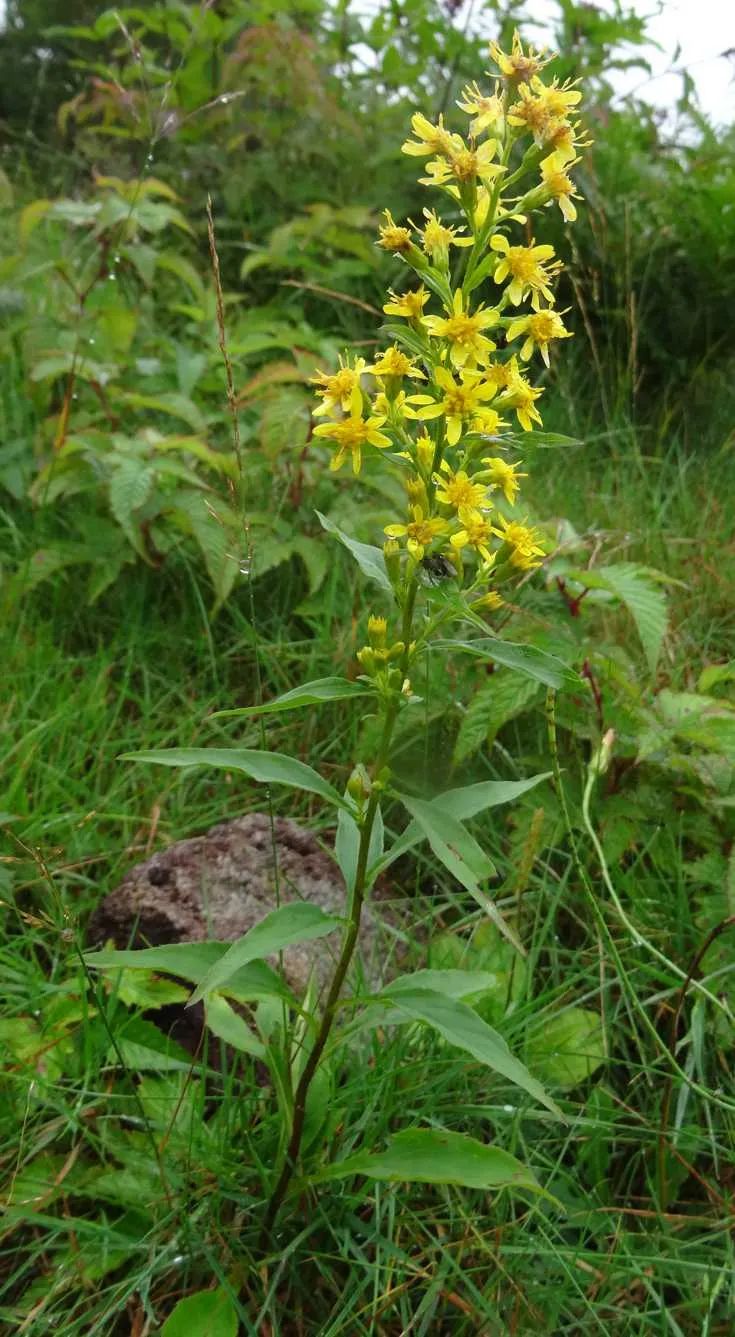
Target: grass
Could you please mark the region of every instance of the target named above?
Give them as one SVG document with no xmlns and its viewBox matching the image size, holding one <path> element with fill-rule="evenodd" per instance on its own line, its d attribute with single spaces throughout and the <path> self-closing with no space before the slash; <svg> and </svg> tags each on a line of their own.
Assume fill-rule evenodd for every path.
<svg viewBox="0 0 735 1337">
<path fill-rule="evenodd" d="M 689 989 L 676 1027 L 680 982 L 632 939 L 610 911 L 592 848 L 577 836 L 603 919 L 594 921 L 553 793 L 533 791 L 517 811 L 499 810 L 477 830 L 502 873 L 501 899 L 520 897 L 529 964 L 515 1006 L 500 1026 L 513 1051 L 539 1065 L 552 1020 L 586 1007 L 604 1017 L 607 1057 L 593 1077 L 562 1089 L 565 1124 L 519 1099 L 514 1089 L 426 1035 L 400 1028 L 358 1042 L 331 1095 L 335 1154 L 380 1145 L 397 1126 L 443 1126 L 496 1142 L 529 1163 L 555 1201 L 348 1180 L 293 1205 L 265 1270 L 254 1246 L 278 1134 L 271 1101 L 249 1067 L 235 1069 L 213 1039 L 203 1058 L 211 1075 L 120 1063 L 133 1014 L 112 989 L 86 976 L 79 957 L 88 912 L 146 852 L 261 804 L 260 793 L 219 773 L 186 775 L 120 763 L 118 753 L 154 746 L 198 744 L 244 735 L 206 715 L 253 699 L 256 661 L 267 695 L 339 669 L 355 651 L 362 590 L 346 560 L 333 562 L 318 614 L 295 614 L 303 589 L 294 565 L 240 590 L 214 623 L 199 569 L 182 559 L 167 572 L 129 571 L 92 611 L 83 607 L 74 569 L 13 607 L 2 718 L 4 739 L 3 968 L 7 985 L 0 1039 L 5 1054 L 0 1148 L 9 1209 L 0 1232 L 0 1318 L 13 1332 L 76 1335 L 155 1333 L 179 1297 L 216 1281 L 233 1293 L 243 1333 L 350 1335 L 518 1333 L 707 1336 L 732 1331 L 732 1037 Z M 734 466 L 714 414 L 697 455 L 624 422 L 571 466 L 557 453 L 537 460 L 529 496 L 536 513 L 607 533 L 611 552 L 664 570 L 675 580 L 663 678 L 679 688 L 692 687 L 701 665 L 731 654 L 735 565 L 726 500 Z M 636 927 L 686 970 L 704 939 L 703 914 L 717 887 L 693 880 L 692 865 L 706 854 L 722 864 L 729 850 L 721 821 L 701 812 L 695 799 L 653 770 L 644 774 L 653 813 L 612 869 L 617 891 Z M 338 705 L 269 726 L 268 745 L 303 757 L 340 786 L 364 733 Z M 428 940 L 446 930 L 467 944 L 478 917 L 425 856 L 390 889 L 418 922 L 413 952 L 420 963 Z M 511 722 L 476 762 L 475 778 L 549 767 L 541 711 Z M 586 746 L 562 728 L 562 761 L 576 825 Z M 305 797 L 274 794 L 275 808 L 329 835 L 325 813 Z M 645 800 L 624 785 L 596 801 L 597 821 Z M 39 544 L 28 515 L 12 522 L 21 551 Z M 633 654 L 631 623 L 612 617 L 610 635 Z M 677 1040 L 677 1060 L 699 1089 L 680 1081 L 666 1055 Z"/>
</svg>

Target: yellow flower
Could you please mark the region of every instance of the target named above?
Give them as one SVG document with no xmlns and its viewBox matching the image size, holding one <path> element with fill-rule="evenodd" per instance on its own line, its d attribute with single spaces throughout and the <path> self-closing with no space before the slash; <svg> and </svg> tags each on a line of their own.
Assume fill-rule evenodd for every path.
<svg viewBox="0 0 735 1337">
<path fill-rule="evenodd" d="M 445 460 L 441 465 L 442 473 L 435 475 L 436 489 L 436 499 L 442 504 L 450 507 L 456 511 L 464 510 L 478 512 L 480 508 L 486 508 L 490 505 L 487 488 L 481 483 L 473 482 L 465 470 L 453 471 Z"/>
<path fill-rule="evenodd" d="M 468 423 L 473 431 L 495 430 L 485 425 L 491 420 L 497 423 L 499 417 L 484 408 L 484 401 L 492 397 L 495 392 L 494 388 L 483 381 L 481 373 L 465 370 L 460 373 L 461 379 L 458 384 L 446 368 L 437 367 L 434 374 L 436 384 L 444 392 L 442 398 L 438 400 L 429 395 L 415 395 L 407 397 L 407 405 L 419 405 L 412 415 L 420 419 L 431 419 L 441 416 L 445 416 L 447 440 L 450 446 L 456 445 L 462 433 L 463 426 Z"/>
<path fill-rule="evenodd" d="M 499 402 L 503 407 L 509 407 L 515 410 L 518 420 L 524 430 L 532 430 L 532 420 L 542 425 L 542 419 L 535 406 L 535 400 L 541 396 L 543 389 L 539 387 L 533 387 L 527 382 L 518 369 L 516 360 L 514 357 L 508 365 L 509 372 L 506 390 Z"/>
<path fill-rule="evenodd" d="M 522 334 L 526 336 L 521 349 L 521 359 L 528 360 L 532 353 L 537 346 L 547 367 L 549 363 L 548 345 L 551 340 L 572 337 L 571 333 L 564 326 L 560 315 L 551 309 L 542 309 L 533 314 L 518 318 L 511 323 L 507 331 L 507 338 L 510 342 Z"/>
<path fill-rule="evenodd" d="M 391 300 L 383 306 L 383 310 L 386 314 L 404 317 L 408 319 L 416 320 L 421 318 L 424 306 L 429 299 L 431 293 L 421 285 L 419 289 L 407 292 L 399 296 L 389 289 L 389 296 Z"/>
<path fill-rule="evenodd" d="M 479 306 L 473 314 L 464 309 L 462 289 L 458 288 L 454 294 L 452 315 L 448 317 L 430 316 L 425 318 L 424 325 L 431 336 L 448 340 L 450 344 L 450 358 L 454 366 L 461 367 L 469 362 L 473 364 L 487 359 L 488 355 L 496 349 L 496 344 L 480 333 L 498 322 L 498 311 Z"/>
<path fill-rule="evenodd" d="M 472 608 L 478 612 L 485 611 L 493 611 L 504 605 L 505 601 L 499 593 L 495 591 L 488 591 L 478 599 L 472 602 Z"/>
<path fill-rule="evenodd" d="M 405 253 L 412 249 L 411 230 L 405 227 L 396 225 L 390 212 L 387 208 L 383 212 L 386 222 L 379 226 L 379 239 L 377 244 L 387 251 L 394 253 Z"/>
<path fill-rule="evenodd" d="M 487 466 L 487 472 L 491 488 L 500 488 L 509 504 L 513 505 L 520 488 L 519 479 L 527 476 L 527 474 L 518 472 L 517 464 L 511 464 L 499 457 L 486 457 L 480 462 Z"/>
<path fill-rule="evenodd" d="M 314 417 L 333 414 L 338 407 L 347 412 L 350 406 L 351 398 L 355 388 L 359 388 L 361 374 L 367 369 L 364 358 L 357 358 L 353 366 L 343 362 L 341 356 L 339 370 L 333 374 L 319 372 L 311 379 L 311 383 L 321 387 L 314 392 L 322 399 L 322 403 L 312 411 Z"/>
<path fill-rule="evenodd" d="M 486 518 L 480 515 L 477 511 L 462 509 L 459 513 L 459 518 L 462 528 L 450 537 L 450 544 L 459 553 L 464 547 L 471 547 L 482 556 L 486 563 L 493 563 L 494 555 L 488 546 L 493 535 L 497 532 Z"/>
<path fill-rule="evenodd" d="M 363 420 L 362 413 L 363 403 L 361 390 L 356 386 L 351 398 L 349 415 L 334 423 L 322 424 L 314 429 L 314 436 L 330 438 L 337 443 L 337 451 L 330 464 L 330 470 L 339 470 L 349 452 L 352 457 L 353 473 L 359 473 L 362 460 L 362 450 L 365 445 L 371 445 L 382 449 L 391 445 L 389 438 L 379 431 L 386 419 L 382 416 L 373 416 Z"/>
<path fill-rule="evenodd" d="M 511 246 L 505 236 L 496 233 L 491 239 L 491 247 L 503 257 L 495 268 L 494 278 L 496 283 L 501 283 L 510 275 L 508 294 L 513 305 L 519 305 L 530 291 L 532 305 L 535 310 L 539 310 L 540 294 L 553 303 L 553 294 L 548 284 L 562 266 L 557 262 L 550 266 L 544 264 L 554 256 L 554 249 L 551 245 Z"/>
<path fill-rule="evenodd" d="M 446 265 L 448 257 L 448 250 L 450 245 L 465 247 L 473 245 L 473 238 L 460 236 L 454 227 L 443 224 L 434 211 L 424 208 L 423 213 L 427 221 L 423 229 L 418 230 L 424 252 L 434 261 Z"/>
<path fill-rule="evenodd" d="M 428 157 L 435 154 L 445 154 L 451 151 L 459 137 L 445 129 L 443 122 L 443 116 L 439 116 L 438 125 L 433 125 L 422 113 L 415 113 L 411 120 L 412 130 L 417 140 L 406 140 L 402 146 L 402 152 L 414 156 L 424 156 Z"/>
<path fill-rule="evenodd" d="M 427 177 L 419 178 L 420 183 L 432 186 L 444 185 L 453 178 L 461 184 L 492 180 L 508 169 L 494 161 L 498 141 L 491 139 L 487 140 L 477 148 L 470 148 L 457 136 L 458 144 L 452 146 L 448 156 L 432 160 L 426 164 Z"/>
<path fill-rule="evenodd" d="M 499 84 L 496 84 L 496 92 L 492 95 L 483 95 L 477 83 L 475 82 L 466 86 L 462 91 L 462 99 L 457 102 L 458 107 L 469 115 L 474 117 L 469 126 L 470 135 L 475 138 L 489 128 L 502 133 L 503 129 L 504 113 L 503 99 L 498 95 Z"/>
<path fill-rule="evenodd" d="M 417 504 L 428 511 L 428 501 L 425 482 L 419 476 L 414 476 L 407 479 L 405 483 L 407 496 L 409 503 L 413 506 Z"/>
<path fill-rule="evenodd" d="M 374 398 L 372 404 L 372 409 L 375 414 L 384 416 L 394 422 L 399 422 L 405 415 L 406 393 L 401 390 L 390 399 L 384 391 L 380 391 Z"/>
<path fill-rule="evenodd" d="M 375 363 L 365 369 L 369 372 L 379 377 L 399 377 L 408 376 L 414 378 L 426 379 L 424 372 L 413 363 L 409 358 L 396 344 L 383 352 Z"/>
<path fill-rule="evenodd" d="M 499 517 L 499 527 L 495 527 L 493 531 L 500 539 L 512 549 L 509 559 L 512 565 L 521 570 L 528 570 L 539 566 L 541 562 L 537 559 L 544 556 L 544 548 L 538 544 L 540 536 L 538 531 L 523 524 L 513 521 L 508 521 L 503 517 Z"/>
<path fill-rule="evenodd" d="M 489 363 L 483 370 L 483 375 L 485 382 L 493 388 L 493 394 L 502 389 L 507 387 L 511 373 L 511 368 L 510 364 Z"/>
<path fill-rule="evenodd" d="M 546 87 L 539 78 L 534 77 L 529 84 L 523 83 L 519 88 L 520 99 L 509 108 L 508 121 L 510 125 L 523 128 L 531 132 L 537 145 L 541 146 L 566 135 L 570 128 L 566 116 L 581 99 L 582 94 L 567 82 L 560 87 L 555 80 L 551 86 Z"/>
<path fill-rule="evenodd" d="M 572 199 L 582 198 L 576 190 L 573 182 L 567 174 L 567 170 L 577 159 L 568 160 L 562 151 L 550 154 L 541 164 L 542 183 L 550 198 L 556 199 L 565 221 L 572 222 L 576 219 L 578 213 Z"/>
<path fill-rule="evenodd" d="M 512 82 L 525 81 L 538 74 L 553 58 L 552 54 L 545 54 L 541 51 L 536 51 L 531 45 L 525 53 L 517 29 L 513 37 L 511 55 L 505 54 L 496 42 L 491 42 L 489 49 L 490 58 L 497 64 L 502 74 Z"/>
<path fill-rule="evenodd" d="M 572 81 L 566 80 L 563 85 L 559 85 L 558 80 L 554 78 L 550 85 L 545 85 L 537 75 L 530 80 L 532 90 L 545 106 L 550 121 L 567 119 L 572 109 L 577 107 L 582 98 L 582 94 L 574 85 Z"/>
<path fill-rule="evenodd" d="M 405 537 L 408 551 L 417 560 L 421 560 L 426 547 L 431 545 L 435 538 L 444 533 L 447 527 L 447 522 L 437 517 L 429 519 L 420 505 L 413 505 L 411 509 L 412 518 L 407 524 L 390 525 L 386 527 L 384 532 L 391 538 L 398 538 Z"/>
</svg>

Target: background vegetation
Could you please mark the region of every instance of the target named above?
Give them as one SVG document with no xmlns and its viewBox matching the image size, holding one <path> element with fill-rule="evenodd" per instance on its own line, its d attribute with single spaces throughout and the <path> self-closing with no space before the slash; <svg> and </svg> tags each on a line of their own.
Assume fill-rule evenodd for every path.
<svg viewBox="0 0 735 1337">
<path fill-rule="evenodd" d="M 242 737 L 206 714 L 285 689 L 350 663 L 363 639 L 361 585 L 314 520 L 315 508 L 375 539 L 387 504 L 376 475 L 345 487 L 311 438 L 309 377 L 348 344 L 373 347 L 385 283 L 401 277 L 373 243 L 379 209 L 417 218 L 425 202 L 398 152 L 412 110 L 451 114 L 463 83 L 482 75 L 487 35 L 509 36 L 524 6 L 505 0 L 474 10 L 425 0 L 363 5 L 231 0 L 223 4 L 151 4 L 101 13 L 93 5 L 11 4 L 0 46 L 0 594 L 4 629 L 2 860 L 4 1015 L 1 1022 L 5 1215 L 0 1315 L 11 1331 L 111 1334 L 159 1332 L 182 1297 L 217 1284 L 227 1332 L 314 1333 L 724 1333 L 731 1330 L 733 820 L 735 749 L 732 300 L 735 296 L 735 130 L 708 126 L 687 80 L 671 116 L 614 94 L 614 70 L 646 61 L 645 25 L 622 6 L 557 3 L 554 22 L 561 76 L 583 77 L 594 145 L 579 181 L 587 202 L 571 241 L 555 221 L 574 341 L 547 377 L 545 427 L 579 437 L 583 449 L 533 453 L 527 496 L 557 551 L 508 617 L 507 636 L 550 650 L 585 674 L 590 693 L 560 702 L 558 733 L 573 836 L 550 786 L 477 829 L 503 876 L 498 898 L 517 914 L 531 956 L 520 981 L 441 869 L 421 860 L 390 888 L 398 909 L 409 897 L 424 926 L 416 963 L 482 962 L 501 982 L 486 1006 L 512 1046 L 555 1091 L 570 1121 L 562 1128 L 438 1044 L 390 1037 L 342 1080 L 338 1104 L 347 1143 L 381 1145 L 393 1119 L 481 1133 L 525 1158 L 565 1209 L 451 1190 L 343 1185 L 300 1224 L 265 1283 L 254 1264 L 254 1230 L 263 1196 L 256 1163 L 269 1118 L 256 1078 L 212 1045 L 206 1082 L 154 1037 L 148 996 L 128 980 L 111 992 L 89 983 L 78 955 L 90 909 L 145 852 L 259 805 L 259 793 L 210 775 L 173 779 L 116 761 L 120 751 Z M 426 685 L 428 738 L 401 738 L 401 766 L 441 781 L 521 777 L 549 767 L 543 691 L 508 668 L 437 671 Z M 247 542 L 229 488 L 237 473 L 219 348 L 205 208 L 212 196 L 245 463 Z M 271 725 L 268 744 L 301 756 L 344 785 L 344 716 L 333 706 L 306 723 Z M 607 728 L 616 729 L 612 763 L 593 797 L 597 849 L 581 814 L 588 759 Z M 573 851 L 575 844 L 615 948 L 606 947 Z M 322 830 L 319 807 L 275 806 Z M 705 979 L 719 1010 L 674 970 Z"/>
</svg>

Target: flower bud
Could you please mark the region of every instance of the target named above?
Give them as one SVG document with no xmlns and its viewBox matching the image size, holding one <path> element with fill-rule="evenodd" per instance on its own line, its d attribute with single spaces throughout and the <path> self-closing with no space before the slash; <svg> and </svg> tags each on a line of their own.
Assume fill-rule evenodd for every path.
<svg viewBox="0 0 735 1337">
<path fill-rule="evenodd" d="M 590 772 L 597 778 L 605 774 L 611 762 L 614 743 L 616 735 L 614 729 L 610 728 L 605 733 L 600 744 L 590 758 L 589 767 Z"/>
<path fill-rule="evenodd" d="M 365 670 L 370 677 L 376 672 L 376 657 L 374 652 L 368 645 L 357 652 L 357 656 L 358 661 Z"/>
<path fill-rule="evenodd" d="M 369 781 L 366 774 L 362 768 L 356 768 L 348 780 L 346 788 L 351 797 L 360 805 L 368 800 L 370 793 Z"/>
<path fill-rule="evenodd" d="M 383 546 L 383 552 L 387 573 L 392 585 L 395 587 L 400 579 L 400 571 L 401 567 L 400 556 L 401 551 L 400 544 L 394 539 L 387 539 Z"/>
<path fill-rule="evenodd" d="M 387 627 L 387 623 L 385 618 L 371 615 L 368 620 L 368 637 L 369 645 L 375 650 L 383 649 L 386 645 Z"/>
</svg>

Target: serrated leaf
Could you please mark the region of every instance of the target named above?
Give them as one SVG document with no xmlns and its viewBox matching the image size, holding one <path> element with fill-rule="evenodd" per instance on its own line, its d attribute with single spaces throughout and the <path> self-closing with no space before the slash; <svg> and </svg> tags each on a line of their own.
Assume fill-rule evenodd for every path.
<svg viewBox="0 0 735 1337">
<path fill-rule="evenodd" d="M 381 1181 L 396 1183 L 411 1182 L 434 1184 L 451 1184 L 483 1190 L 518 1189 L 534 1192 L 542 1191 L 533 1173 L 508 1152 L 482 1143 L 463 1134 L 429 1129 L 408 1129 L 394 1135 L 384 1152 L 372 1153 L 362 1152 L 329 1166 L 311 1179 L 311 1183 L 343 1178 L 357 1174 Z"/>
<path fill-rule="evenodd" d="M 179 748 L 143 751 L 135 753 L 121 754 L 119 760 L 140 761 L 172 767 L 183 768 L 202 766 L 242 772 L 258 782 L 268 784 L 280 784 L 314 793 L 339 807 L 345 802 L 340 794 L 310 766 L 284 754 L 255 749 L 210 747 L 212 748 Z"/>
<path fill-rule="evenodd" d="M 232 945 L 201 979 L 189 1001 L 189 1007 L 211 992 L 225 987 L 229 979 L 244 966 L 253 961 L 271 956 L 293 945 L 325 936 L 341 926 L 342 921 L 335 916 L 326 914 L 316 905 L 306 902 L 292 902 L 271 912 Z"/>
<path fill-rule="evenodd" d="M 359 542 L 351 538 L 347 535 L 327 517 L 316 511 L 317 516 L 324 529 L 335 535 L 352 554 L 363 573 L 387 592 L 392 593 L 392 587 L 388 575 L 382 550 L 377 547 Z"/>
<path fill-rule="evenodd" d="M 155 478 L 155 471 L 149 466 L 143 465 L 139 459 L 130 457 L 121 459 L 110 477 L 109 486 L 110 508 L 132 546 L 145 558 L 145 549 L 140 532 L 134 522 L 134 512 L 142 507 L 149 497 Z"/>
<path fill-rule="evenodd" d="M 308 582 L 309 592 L 312 596 L 317 593 L 321 587 L 328 572 L 329 564 L 325 543 L 308 535 L 297 535 L 291 542 L 292 551 L 300 558 L 305 568 Z"/>
<path fill-rule="evenodd" d="M 183 420 L 195 432 L 199 433 L 204 431 L 206 427 L 205 419 L 196 404 L 188 397 L 177 392 L 162 392 L 157 395 L 148 395 L 126 390 L 117 392 L 116 398 L 133 408 L 148 409 Z"/>
<path fill-rule="evenodd" d="M 455 764 L 461 762 L 492 740 L 501 726 L 528 708 L 539 696 L 539 685 L 535 680 L 508 670 L 502 670 L 492 675 L 488 683 L 475 694 L 462 718 L 453 756 Z"/>
<path fill-rule="evenodd" d="M 651 673 L 655 673 L 667 625 L 667 604 L 665 596 L 644 569 L 633 563 L 621 563 L 595 570 L 594 574 L 606 589 L 617 595 L 632 617 L 637 629 Z"/>
<path fill-rule="evenodd" d="M 222 605 L 231 591 L 238 573 L 236 521 L 233 513 L 218 499 L 215 508 L 210 509 L 203 493 L 183 490 L 175 494 L 174 505 L 184 514 L 189 529 L 203 556 L 207 571 L 215 591 L 215 611 Z"/>
<path fill-rule="evenodd" d="M 293 689 L 267 703 L 250 707 L 215 712 L 208 718 L 217 719 L 239 717 L 248 717 L 264 714 L 279 713 L 320 703 L 370 695 L 372 690 L 369 684 L 352 681 L 334 676 L 316 680 Z"/>
</svg>

